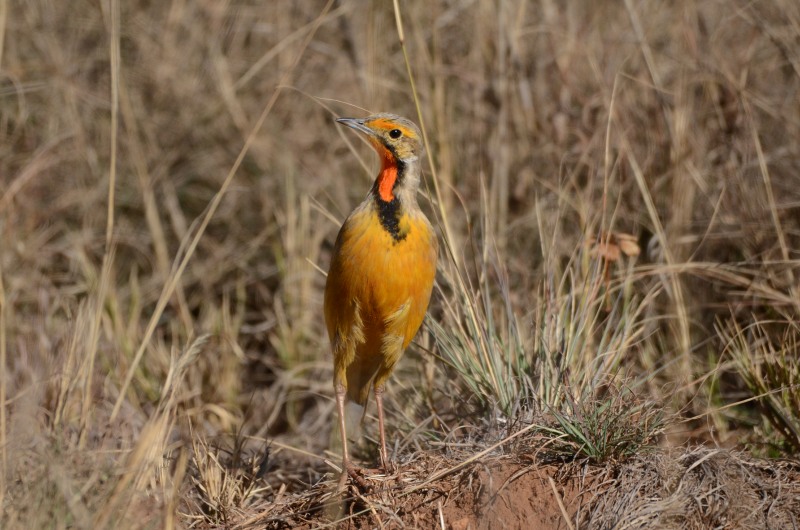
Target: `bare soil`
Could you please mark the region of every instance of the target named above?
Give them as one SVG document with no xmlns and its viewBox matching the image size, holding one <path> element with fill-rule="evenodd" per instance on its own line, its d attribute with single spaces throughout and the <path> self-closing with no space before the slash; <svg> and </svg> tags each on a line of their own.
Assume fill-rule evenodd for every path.
<svg viewBox="0 0 800 530">
<path fill-rule="evenodd" d="M 599 466 L 587 463 L 545 464 L 511 454 L 491 456 L 467 463 L 432 452 L 413 455 L 413 460 L 401 463 L 393 475 L 364 472 L 369 491 L 349 484 L 338 492 L 338 478 L 334 472 L 308 488 L 289 493 L 285 486 L 272 488 L 278 494 L 265 496 L 229 524 L 235 528 L 335 528 L 352 529 L 391 528 L 444 528 L 456 530 L 503 529 L 559 530 L 581 528 L 749 529 L 796 528 L 800 517 L 800 466 L 797 462 L 757 460 L 738 452 L 701 448 L 646 453 L 622 464 L 611 462 Z"/>
</svg>

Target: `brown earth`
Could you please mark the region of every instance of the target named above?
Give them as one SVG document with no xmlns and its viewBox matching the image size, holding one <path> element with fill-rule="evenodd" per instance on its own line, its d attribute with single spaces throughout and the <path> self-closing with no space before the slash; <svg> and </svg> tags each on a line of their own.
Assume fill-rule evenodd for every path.
<svg viewBox="0 0 800 530">
<path fill-rule="evenodd" d="M 367 474 L 368 492 L 349 484 L 343 493 L 337 493 L 337 478 L 332 474 L 306 490 L 288 493 L 285 487 L 253 504 L 237 521 L 229 521 L 232 528 L 334 528 L 351 529 L 386 528 L 443 528 L 456 530 L 513 529 L 549 530 L 607 528 L 643 529 L 647 528 L 726 529 L 796 528 L 800 517 L 800 465 L 796 462 L 758 460 L 740 453 L 705 448 L 655 452 L 630 459 L 626 463 L 545 465 L 512 455 L 491 456 L 467 464 L 435 454 L 416 455 L 391 476 Z"/>
<path fill-rule="evenodd" d="M 443 508 L 442 517 L 446 528 L 457 530 L 507 528 L 526 528 L 537 530 L 570 528 L 565 518 L 574 512 L 580 490 L 580 480 L 573 477 L 563 479 L 558 486 L 552 477 L 558 476 L 558 468 L 552 466 L 538 467 L 533 465 L 523 466 L 512 464 L 502 464 L 478 470 L 477 479 L 482 487 L 465 495 L 455 495 L 454 501 Z M 433 528 L 437 514 L 427 520 Z"/>
<path fill-rule="evenodd" d="M 525 465 L 503 459 L 493 461 L 475 463 L 446 477 L 429 482 L 423 475 L 427 465 L 421 465 L 410 472 L 404 470 L 390 477 L 374 476 L 366 478 L 373 490 L 364 492 L 349 484 L 346 493 L 340 496 L 334 494 L 335 485 L 332 481 L 321 486 L 317 504 L 311 508 L 310 517 L 297 527 L 310 529 L 332 524 L 341 529 L 394 528 L 447 528 L 456 530 L 508 528 L 549 529 L 570 529 L 565 517 L 575 512 L 580 480 L 574 477 L 555 479 L 560 473 L 556 466 Z M 283 521 L 274 518 L 269 522 L 277 527 L 293 527 L 299 514 L 288 514 Z"/>
</svg>

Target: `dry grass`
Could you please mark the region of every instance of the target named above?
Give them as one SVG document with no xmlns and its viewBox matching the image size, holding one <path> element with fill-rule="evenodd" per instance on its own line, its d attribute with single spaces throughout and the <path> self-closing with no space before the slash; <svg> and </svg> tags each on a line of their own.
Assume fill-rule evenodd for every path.
<svg viewBox="0 0 800 530">
<path fill-rule="evenodd" d="M 795 459 L 799 450 L 797 324 L 800 309 L 800 52 L 800 6 L 790 0 L 683 2 L 408 2 L 400 4 L 405 40 L 400 46 L 392 3 L 351 0 L 287 2 L 0 1 L 0 465 L 0 525 L 4 528 L 168 528 L 279 525 L 319 503 L 338 457 L 327 452 L 333 408 L 327 342 L 320 312 L 323 275 L 338 224 L 364 194 L 372 177 L 371 153 L 334 127 L 332 116 L 388 110 L 424 121 L 431 163 L 423 206 L 436 221 L 444 246 L 428 324 L 389 385 L 387 412 L 394 449 L 412 477 L 397 488 L 410 495 L 433 465 L 447 477 L 469 477 L 455 463 L 502 457 L 524 462 L 590 460 L 623 474 L 652 445 L 700 443 Z M 764 488 L 795 488 L 797 477 L 773 461 L 744 465 Z M 640 255 L 608 251 L 633 233 Z M 663 467 L 687 470 L 685 456 L 664 454 Z M 707 475 L 728 476 L 709 467 L 716 456 L 702 460 Z M 356 456 L 368 462 L 373 443 Z M 616 525 L 600 513 L 596 525 Z"/>
<path fill-rule="evenodd" d="M 581 522 L 587 528 L 623 528 L 630 529 L 663 528 L 699 529 L 723 527 L 740 528 L 790 528 L 796 524 L 799 509 L 798 466 L 785 462 L 765 464 L 738 453 L 698 448 L 690 451 L 684 450 L 642 458 L 634 458 L 625 464 L 607 469 L 595 479 L 597 483 L 604 483 L 606 488 L 601 495 L 585 496 L 590 499 L 583 511 Z"/>
</svg>

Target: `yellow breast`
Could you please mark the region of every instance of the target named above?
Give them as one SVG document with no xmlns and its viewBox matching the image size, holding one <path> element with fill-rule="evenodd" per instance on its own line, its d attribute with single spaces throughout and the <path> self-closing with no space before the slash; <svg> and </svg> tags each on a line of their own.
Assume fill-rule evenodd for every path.
<svg viewBox="0 0 800 530">
<path fill-rule="evenodd" d="M 324 309 L 327 326 L 333 349 L 335 369 L 338 380 L 347 380 L 348 392 L 352 399 L 364 404 L 371 379 L 378 373 L 387 376 L 420 327 L 427 309 L 434 280 L 438 247 L 435 234 L 430 224 L 420 211 L 403 214 L 399 220 L 401 239 L 394 238 L 381 224 L 376 209 L 365 203 L 354 212 L 343 225 L 337 239 L 326 284 Z"/>
<path fill-rule="evenodd" d="M 332 324 L 350 324 L 341 319 L 350 320 L 344 307 L 354 300 L 361 310 L 361 318 L 366 321 L 384 322 L 405 304 L 409 304 L 408 318 L 402 331 L 404 349 L 408 345 L 422 322 L 429 300 L 434 278 L 437 254 L 437 243 L 434 232 L 426 218 L 421 213 L 403 215 L 400 220 L 400 230 L 404 235 L 403 240 L 396 240 L 380 224 L 377 212 L 372 208 L 358 208 L 345 223 L 340 232 L 333 255 L 325 293 L 325 314 L 330 332 Z"/>
</svg>

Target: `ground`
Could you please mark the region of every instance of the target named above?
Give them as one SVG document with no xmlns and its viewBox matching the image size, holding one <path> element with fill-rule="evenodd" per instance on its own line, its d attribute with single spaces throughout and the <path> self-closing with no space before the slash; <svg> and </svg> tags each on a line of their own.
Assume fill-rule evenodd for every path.
<svg viewBox="0 0 800 530">
<path fill-rule="evenodd" d="M 586 528 L 791 528 L 800 518 L 800 465 L 788 461 L 777 464 L 730 451 L 706 449 L 655 451 L 627 461 L 595 465 L 589 463 L 547 464 L 537 461 L 537 440 L 530 439 L 517 446 L 513 454 L 492 454 L 472 461 L 468 452 L 452 450 L 449 458 L 437 453 L 415 453 L 399 463 L 397 471 L 388 475 L 372 469 L 365 477 L 370 490 L 362 490 L 350 481 L 340 492 L 338 474 L 333 471 L 305 491 L 283 492 L 259 500 L 225 524 L 233 528 L 323 528 L 335 522 L 338 528 L 368 528 L 527 529 L 538 530 Z"/>
</svg>

